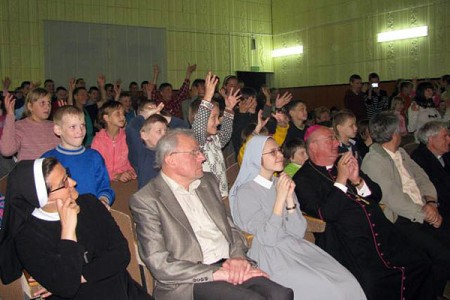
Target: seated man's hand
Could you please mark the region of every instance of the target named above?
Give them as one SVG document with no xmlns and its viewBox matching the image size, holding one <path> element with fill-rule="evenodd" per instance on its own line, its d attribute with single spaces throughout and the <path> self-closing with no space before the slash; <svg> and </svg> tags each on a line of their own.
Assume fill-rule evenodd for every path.
<svg viewBox="0 0 450 300">
<path fill-rule="evenodd" d="M 47 289 L 43 287 L 37 291 L 32 295 L 35 297 L 40 297 L 42 299 L 46 298 L 52 295 L 52 293 L 46 290 Z M 31 276 L 28 280 L 29 284 L 34 283 L 37 281 L 32 277 Z"/>
<path fill-rule="evenodd" d="M 251 268 L 251 263 L 250 265 L 249 261 L 244 258 L 231 258 L 227 260 L 223 263 L 222 267 L 229 272 L 229 276 L 228 281 L 229 282 L 236 285 L 237 284 L 241 284 L 245 281 L 245 277 L 248 272 L 249 272 Z"/>
<path fill-rule="evenodd" d="M 269 278 L 269 275 L 263 271 L 258 268 L 251 268 L 250 271 L 245 274 L 244 278 L 244 282 L 252 278 L 257 277 L 264 277 Z"/>
<path fill-rule="evenodd" d="M 438 228 L 442 222 L 442 218 L 439 213 L 437 207 L 431 204 L 427 204 L 423 206 L 422 209 L 425 215 L 425 221 L 429 223 L 435 227 Z"/>
</svg>

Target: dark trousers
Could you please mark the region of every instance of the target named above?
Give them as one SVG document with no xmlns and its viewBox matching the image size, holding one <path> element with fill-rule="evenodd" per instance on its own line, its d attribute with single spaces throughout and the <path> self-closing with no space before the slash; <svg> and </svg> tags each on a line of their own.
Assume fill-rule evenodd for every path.
<svg viewBox="0 0 450 300">
<path fill-rule="evenodd" d="M 450 280 L 450 228 L 447 222 L 443 223 L 440 228 L 437 229 L 425 222 L 423 224 L 412 222 L 408 219 L 399 216 L 395 224 L 398 229 L 409 239 L 414 246 L 426 253 L 429 258 L 432 262 L 436 295 L 442 295 L 447 281 Z"/>
<path fill-rule="evenodd" d="M 194 300 L 206 300 L 210 299 L 221 300 L 234 300 L 238 299 L 253 300 L 293 300 L 293 293 L 292 289 L 286 288 L 264 277 L 255 277 L 246 281 L 240 285 L 234 285 L 224 281 L 216 281 L 194 284 Z"/>
</svg>

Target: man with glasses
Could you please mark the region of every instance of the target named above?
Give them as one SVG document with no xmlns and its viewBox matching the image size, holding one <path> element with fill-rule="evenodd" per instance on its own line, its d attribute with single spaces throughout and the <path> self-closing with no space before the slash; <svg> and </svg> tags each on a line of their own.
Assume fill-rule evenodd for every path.
<svg viewBox="0 0 450 300">
<path fill-rule="evenodd" d="M 292 299 L 293 295 L 292 291 L 268 280 L 265 273 L 253 266 L 245 254 L 247 250 L 243 236 L 226 214 L 216 177 L 210 173 L 203 173 L 202 164 L 205 158 L 191 130 L 176 129 L 162 137 L 157 146 L 155 164 L 161 168 L 161 173 L 131 197 L 130 206 L 135 221 L 141 257 L 155 278 L 154 298 L 165 300 L 174 299 L 211 299 L 212 294 L 214 299 Z"/>
<path fill-rule="evenodd" d="M 350 271 L 356 277 L 363 289 L 368 299 L 433 299 L 432 279 L 428 274 L 430 267 L 428 261 L 424 255 L 407 246 L 408 242 L 395 229 L 393 225 L 385 217 L 379 205 L 382 196 L 380 187 L 367 176 L 360 171 L 357 160 L 350 151 L 340 155 L 338 150 L 339 142 L 331 129 L 317 125 L 309 128 L 305 135 L 307 150 L 310 158 L 294 176 L 295 190 L 301 209 L 309 215 L 321 219 L 326 222 L 325 232 L 316 234 L 316 244 L 325 250 Z"/>
</svg>

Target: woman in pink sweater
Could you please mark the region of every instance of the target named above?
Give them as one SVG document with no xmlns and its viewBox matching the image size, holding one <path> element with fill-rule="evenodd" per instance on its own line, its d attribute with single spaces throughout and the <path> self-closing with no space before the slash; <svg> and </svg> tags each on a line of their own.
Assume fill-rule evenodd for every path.
<svg viewBox="0 0 450 300">
<path fill-rule="evenodd" d="M 59 138 L 53 133 L 53 122 L 47 120 L 51 112 L 51 101 L 50 94 L 44 89 L 40 88 L 36 88 L 27 95 L 24 112 L 25 116 L 22 120 L 15 121 L 14 109 L 15 101 L 12 94 L 7 94 L 5 97 L 6 118 L 4 123 L 3 132 L 0 141 L 0 153 L 4 156 L 11 156 L 16 155 L 18 160 L 30 160 L 39 158 L 45 152 L 57 146 L 59 142 Z"/>
<path fill-rule="evenodd" d="M 112 101 L 108 101 L 100 108 L 99 115 L 99 122 L 103 128 L 94 137 L 91 147 L 99 152 L 102 156 L 104 158 L 110 179 L 110 180 L 125 182 L 138 178 L 128 159 L 128 147 L 126 141 L 126 136 L 124 128 L 125 124 L 125 115 L 123 106 L 120 102 Z"/>
</svg>

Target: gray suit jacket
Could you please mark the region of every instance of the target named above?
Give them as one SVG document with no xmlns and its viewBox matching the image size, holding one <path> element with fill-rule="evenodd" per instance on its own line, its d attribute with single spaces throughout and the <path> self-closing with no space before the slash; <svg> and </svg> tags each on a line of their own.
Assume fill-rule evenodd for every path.
<svg viewBox="0 0 450 300">
<path fill-rule="evenodd" d="M 409 196 L 409 195 L 403 192 L 400 174 L 393 160 L 380 144 L 375 143 L 370 148 L 369 152 L 365 157 L 362 164 L 361 169 L 366 174 L 381 187 L 382 193 L 382 198 L 381 203 L 386 205 L 384 212 L 386 216 L 391 222 L 395 222 L 399 216 L 409 219 L 413 222 L 423 223 L 424 218 L 424 214 L 422 210 L 422 206 L 415 204 Z M 437 198 L 437 193 L 435 188 L 422 168 L 413 161 L 403 148 L 399 148 L 402 158 L 402 162 L 405 168 L 414 179 L 420 191 L 422 196 L 427 195 Z"/>
<path fill-rule="evenodd" d="M 174 195 L 160 174 L 131 197 L 130 206 L 136 225 L 140 256 L 155 278 L 154 298 L 164 300 L 193 299 L 193 284 L 213 280 L 213 273 L 218 267 L 203 264 L 202 252 L 191 225 Z M 205 173 L 196 192 L 210 216 L 230 244 L 230 257 L 246 257 L 247 245 L 241 233 L 226 214 L 221 198 L 218 183 L 215 176 L 210 173 Z"/>
</svg>

